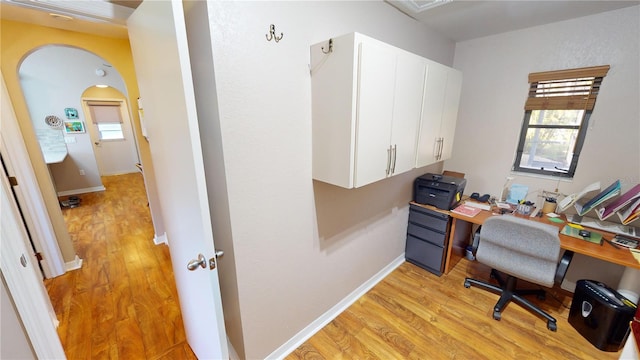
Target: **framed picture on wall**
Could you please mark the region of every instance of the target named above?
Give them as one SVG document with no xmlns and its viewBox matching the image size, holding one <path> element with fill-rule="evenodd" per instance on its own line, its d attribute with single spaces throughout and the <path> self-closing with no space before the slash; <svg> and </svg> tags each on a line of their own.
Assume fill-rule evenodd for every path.
<svg viewBox="0 0 640 360">
<path fill-rule="evenodd" d="M 67 119 L 78 119 L 78 113 L 77 109 L 73 108 L 66 108 L 64 109 Z"/>
<path fill-rule="evenodd" d="M 85 129 L 82 121 L 64 121 L 64 126 L 66 134 L 67 133 L 84 133 Z"/>
</svg>

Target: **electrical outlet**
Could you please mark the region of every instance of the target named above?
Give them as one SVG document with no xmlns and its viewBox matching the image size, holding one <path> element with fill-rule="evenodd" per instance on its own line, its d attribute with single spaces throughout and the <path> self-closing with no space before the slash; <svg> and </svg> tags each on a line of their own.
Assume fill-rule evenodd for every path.
<svg viewBox="0 0 640 360">
<path fill-rule="evenodd" d="M 80 169 L 79 172 L 80 175 L 83 176 L 85 175 L 85 171 L 82 169 Z"/>
</svg>

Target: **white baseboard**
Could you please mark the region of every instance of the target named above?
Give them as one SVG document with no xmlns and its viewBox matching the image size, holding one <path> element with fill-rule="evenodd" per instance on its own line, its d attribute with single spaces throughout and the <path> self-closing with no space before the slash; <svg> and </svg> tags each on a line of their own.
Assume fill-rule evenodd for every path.
<svg viewBox="0 0 640 360">
<path fill-rule="evenodd" d="M 394 270 L 406 261 L 404 253 L 386 266 L 371 278 L 365 282 L 326 312 L 265 358 L 271 360 L 282 359 L 296 349 L 335 318 Z"/>
<path fill-rule="evenodd" d="M 106 189 L 105 187 L 101 185 L 102 186 L 91 187 L 87 188 L 70 190 L 58 192 L 57 195 L 59 196 L 63 196 L 74 195 L 93 192 L 105 191 Z"/>
<path fill-rule="evenodd" d="M 76 270 L 81 268 L 82 266 L 83 260 L 78 257 L 78 255 L 76 255 L 74 260 L 69 262 L 66 262 L 65 265 L 65 270 L 68 271 Z"/>
<path fill-rule="evenodd" d="M 161 234 L 163 235 L 155 235 L 153 241 L 155 245 L 165 244 L 168 245 L 168 241 L 167 238 L 166 233 Z"/>
</svg>

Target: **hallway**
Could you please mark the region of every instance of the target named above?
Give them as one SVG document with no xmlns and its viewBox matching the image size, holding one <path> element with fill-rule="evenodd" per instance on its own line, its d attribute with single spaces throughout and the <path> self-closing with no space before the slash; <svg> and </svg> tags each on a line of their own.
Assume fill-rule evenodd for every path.
<svg viewBox="0 0 640 360">
<path fill-rule="evenodd" d="M 60 324 L 58 332 L 68 359 L 196 359 L 186 341 L 168 247 L 153 244 L 154 231 L 148 207 L 142 173 L 102 177 L 106 191 L 79 195 L 81 202 L 78 208 L 63 209 L 64 218 L 78 255 L 83 261 L 82 268 L 53 279 L 44 281 Z"/>
</svg>

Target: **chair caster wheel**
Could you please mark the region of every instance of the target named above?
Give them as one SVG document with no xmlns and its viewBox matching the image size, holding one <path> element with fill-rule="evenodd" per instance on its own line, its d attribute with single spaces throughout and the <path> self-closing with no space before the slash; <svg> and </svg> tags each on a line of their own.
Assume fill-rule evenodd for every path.
<svg viewBox="0 0 640 360">
<path fill-rule="evenodd" d="M 548 321 L 547 328 L 551 331 L 555 331 L 553 332 L 557 331 L 557 326 L 556 322 Z"/>
<path fill-rule="evenodd" d="M 471 287 L 471 283 L 467 280 L 465 280 L 464 285 L 465 288 L 469 288 Z"/>
<path fill-rule="evenodd" d="M 493 314 L 493 318 L 496 320 L 501 320 L 501 313 L 497 311 L 494 310 Z"/>
<path fill-rule="evenodd" d="M 537 294 L 537 299 L 543 301 L 546 299 L 546 295 L 544 294 L 539 294 L 538 296 Z"/>
</svg>

